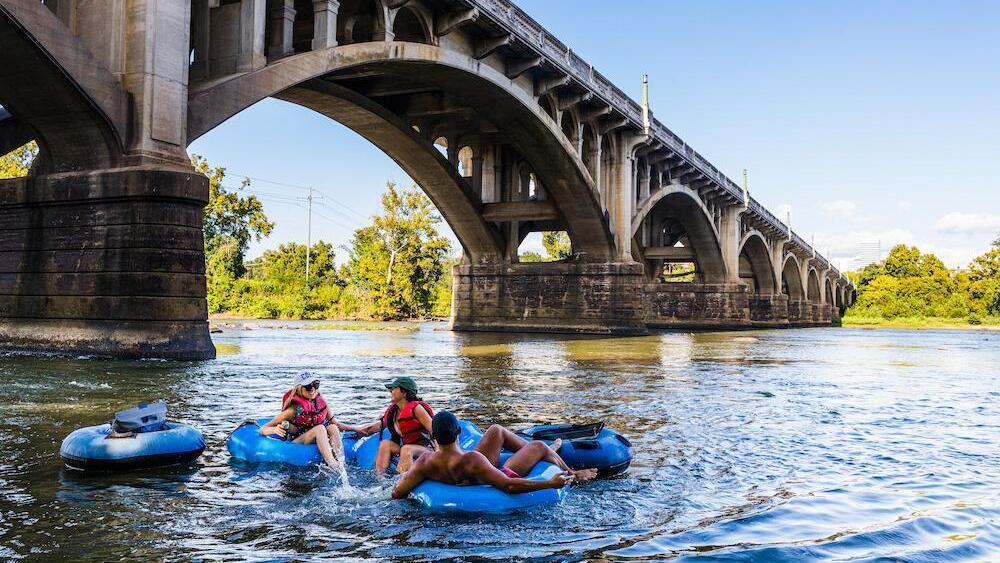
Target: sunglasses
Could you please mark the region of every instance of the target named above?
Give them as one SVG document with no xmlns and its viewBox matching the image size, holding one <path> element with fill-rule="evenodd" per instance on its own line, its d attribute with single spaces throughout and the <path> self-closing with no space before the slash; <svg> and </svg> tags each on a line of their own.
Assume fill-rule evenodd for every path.
<svg viewBox="0 0 1000 563">
<path fill-rule="evenodd" d="M 307 385 L 303 385 L 303 388 L 308 391 L 318 390 L 320 385 L 320 381 L 313 381 L 313 382 Z"/>
</svg>

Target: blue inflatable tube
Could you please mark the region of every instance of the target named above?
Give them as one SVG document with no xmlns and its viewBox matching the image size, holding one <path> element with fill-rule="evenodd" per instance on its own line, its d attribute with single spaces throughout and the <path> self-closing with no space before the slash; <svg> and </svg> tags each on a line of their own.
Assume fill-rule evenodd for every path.
<svg viewBox="0 0 1000 563">
<path fill-rule="evenodd" d="M 478 513 L 501 514 L 543 506 L 557 505 L 568 493 L 568 486 L 558 489 L 545 489 L 526 493 L 510 494 L 488 485 L 472 485 L 462 486 L 450 485 L 435 481 L 424 481 L 411 493 L 410 498 L 427 510 Z M 556 466 L 546 462 L 539 462 L 525 478 L 531 480 L 546 481 L 562 471 Z"/>
<path fill-rule="evenodd" d="M 60 448 L 60 456 L 68 467 L 81 470 L 112 470 L 146 468 L 188 463 L 199 457 L 205 448 L 205 443 L 201 432 L 190 425 L 166 422 L 163 430 L 137 433 L 128 437 L 110 438 L 111 426 L 106 424 L 78 429 L 69 434 L 63 441 Z"/>
<path fill-rule="evenodd" d="M 559 424 L 550 424 L 537 426 L 516 432 L 526 439 L 537 439 L 550 443 L 557 438 L 564 440 L 558 453 L 572 469 L 583 469 L 596 468 L 600 477 L 607 477 L 623 473 L 630 465 L 633 455 L 631 444 L 627 438 L 601 424 L 583 425 Z"/>
</svg>

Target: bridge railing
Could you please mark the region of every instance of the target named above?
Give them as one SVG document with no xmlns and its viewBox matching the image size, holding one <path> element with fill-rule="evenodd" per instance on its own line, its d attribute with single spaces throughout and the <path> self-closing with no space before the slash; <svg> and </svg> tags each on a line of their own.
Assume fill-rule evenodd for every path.
<svg viewBox="0 0 1000 563">
<path fill-rule="evenodd" d="M 485 12 L 517 36 L 519 40 L 533 47 L 536 51 L 577 81 L 588 86 L 594 93 L 632 122 L 635 127 L 643 128 L 643 107 L 625 93 L 525 12 L 509 0 L 465 0 Z M 731 196 L 737 200 L 742 200 L 742 188 L 658 120 L 650 116 L 650 136 L 668 147 L 687 161 L 704 175 L 714 181 Z M 777 229 L 786 229 L 785 224 L 751 197 L 751 210 Z M 813 249 L 793 231 L 794 242 L 808 251 Z M 817 258 L 828 264 L 828 260 L 816 253 Z"/>
</svg>

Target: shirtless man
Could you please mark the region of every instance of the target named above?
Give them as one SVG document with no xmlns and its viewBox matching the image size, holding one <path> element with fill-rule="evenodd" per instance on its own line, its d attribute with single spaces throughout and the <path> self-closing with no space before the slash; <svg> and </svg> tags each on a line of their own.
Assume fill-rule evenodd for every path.
<svg viewBox="0 0 1000 563">
<path fill-rule="evenodd" d="M 489 428 L 473 451 L 464 452 L 456 442 L 461 430 L 456 417 L 451 412 L 443 411 L 434 415 L 432 423 L 432 434 L 438 445 L 438 450 L 422 454 L 392 490 L 393 499 L 403 499 L 424 480 L 434 480 L 453 485 L 482 484 L 490 485 L 508 493 L 521 493 L 551 488 L 560 488 L 575 481 L 584 481 L 596 477 L 597 469 L 571 470 L 556 452 L 561 444 L 558 439 L 551 447 L 540 441 L 527 442 L 502 426 L 494 425 Z M 543 460 L 554 464 L 565 470 L 545 481 L 523 479 L 536 464 Z M 501 468 L 499 464 L 502 448 L 514 453 Z"/>
</svg>

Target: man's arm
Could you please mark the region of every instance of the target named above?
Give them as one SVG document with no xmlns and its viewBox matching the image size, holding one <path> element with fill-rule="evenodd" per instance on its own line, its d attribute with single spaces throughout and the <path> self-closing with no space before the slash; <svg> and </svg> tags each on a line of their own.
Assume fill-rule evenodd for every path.
<svg viewBox="0 0 1000 563">
<path fill-rule="evenodd" d="M 426 479 L 423 470 L 423 466 L 418 459 L 402 477 L 400 481 L 395 485 L 392 491 L 392 499 L 405 499 L 410 493 L 415 488 Z"/>
<path fill-rule="evenodd" d="M 561 488 L 575 480 L 571 473 L 560 473 L 545 481 L 509 477 L 490 463 L 488 459 L 478 452 L 471 452 L 478 455 L 469 457 L 469 472 L 478 482 L 492 486 L 498 489 L 511 494 L 523 493 L 552 488 Z"/>
</svg>

